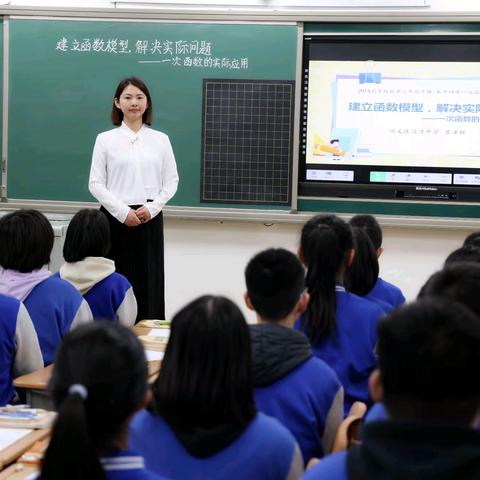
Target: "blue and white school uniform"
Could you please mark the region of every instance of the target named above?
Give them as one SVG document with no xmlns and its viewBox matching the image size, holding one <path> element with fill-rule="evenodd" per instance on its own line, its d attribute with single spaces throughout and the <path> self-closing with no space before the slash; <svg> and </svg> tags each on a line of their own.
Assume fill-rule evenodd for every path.
<svg viewBox="0 0 480 480">
<path fill-rule="evenodd" d="M 15 394 L 15 391 L 12 384 L 13 378 L 20 375 L 30 373 L 43 367 L 43 362 L 39 344 L 31 319 L 24 305 L 18 300 L 10 296 L 0 295 L 0 406 L 4 406 L 11 401 Z"/>
<path fill-rule="evenodd" d="M 276 324 L 257 324 L 250 327 L 252 346 L 252 364 L 255 402 L 259 411 L 275 418 L 288 428 L 299 445 L 305 465 L 313 457 L 319 458 L 331 451 L 335 435 L 343 418 L 343 389 L 337 376 L 327 364 L 314 356 L 308 340 L 298 331 Z"/>
<path fill-rule="evenodd" d="M 55 276 L 51 276 L 35 286 L 25 299 L 24 304 L 33 322 L 40 346 L 45 367 L 53 362 L 55 353 L 62 339 L 70 329 L 94 320 L 88 304 L 73 286 L 68 282 Z"/>
<path fill-rule="evenodd" d="M 144 457 L 147 468 L 168 478 L 176 479 L 203 480 L 280 480 L 298 478 L 303 470 L 301 454 L 295 441 L 290 432 L 276 420 L 259 412 L 238 438 L 223 449 L 205 458 L 195 457 L 187 451 L 168 424 L 159 416 L 144 410 L 136 415 L 130 425 L 130 446 Z"/>
<path fill-rule="evenodd" d="M 78 262 L 65 263 L 57 274 L 61 278 L 69 282 L 75 287 L 88 303 L 95 320 L 107 320 L 116 321 L 128 327 L 133 325 L 137 316 L 137 302 L 131 285 L 127 278 L 115 271 L 115 265 L 112 260 L 102 257 L 87 257 L 83 260 Z"/>
<path fill-rule="evenodd" d="M 132 451 L 129 450 L 125 451 L 119 451 L 106 455 L 102 456 L 100 460 L 104 470 L 107 480 L 166 480 L 165 478 L 146 469 L 143 457 Z"/>
<path fill-rule="evenodd" d="M 316 356 L 324 361 L 334 370 L 343 386 L 345 393 L 344 411 L 346 415 L 354 401 L 361 401 L 367 404 L 371 404 L 368 388 L 368 379 L 370 374 L 377 365 L 377 358 L 374 352 L 377 339 L 377 326 L 380 319 L 384 314 L 383 310 L 372 302 L 345 290 L 344 286 L 336 285 L 336 323 L 335 338 L 327 337 L 318 345 L 312 343 L 312 348 Z M 306 318 L 302 315 L 296 322 L 295 327 L 303 332 L 302 325 Z"/>
<path fill-rule="evenodd" d="M 405 303 L 405 298 L 402 292 L 399 288 L 392 284 L 384 280 L 379 277 L 375 285 L 371 291 L 365 297 L 374 301 L 378 300 L 386 302 L 395 308 Z"/>
</svg>

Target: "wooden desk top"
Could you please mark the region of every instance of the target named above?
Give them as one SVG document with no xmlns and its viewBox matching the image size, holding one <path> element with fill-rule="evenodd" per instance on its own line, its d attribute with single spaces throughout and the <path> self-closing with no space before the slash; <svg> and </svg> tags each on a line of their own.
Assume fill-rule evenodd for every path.
<svg viewBox="0 0 480 480">
<path fill-rule="evenodd" d="M 25 480 L 28 476 L 39 470 L 38 469 L 37 466 L 29 465 L 18 464 L 14 464 L 0 472 L 0 480 Z"/>
<path fill-rule="evenodd" d="M 38 429 L 40 430 L 35 430 L 28 434 L 0 452 L 0 469 L 2 469 L 16 460 L 33 446 L 36 442 L 44 439 L 49 435 L 50 429 Z M 0 476 L 0 480 L 4 477 Z"/>
<path fill-rule="evenodd" d="M 13 383 L 14 387 L 27 389 L 34 390 L 46 390 L 49 381 L 53 370 L 53 364 L 36 371 L 29 374 L 23 375 L 14 379 Z"/>
</svg>

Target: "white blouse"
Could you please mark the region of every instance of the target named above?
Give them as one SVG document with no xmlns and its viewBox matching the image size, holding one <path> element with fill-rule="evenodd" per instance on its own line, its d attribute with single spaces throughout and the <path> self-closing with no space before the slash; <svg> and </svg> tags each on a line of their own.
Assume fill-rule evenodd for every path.
<svg viewBox="0 0 480 480">
<path fill-rule="evenodd" d="M 168 136 L 145 125 L 137 132 L 133 131 L 124 122 L 120 127 L 101 133 L 97 137 L 93 151 L 89 182 L 89 189 L 91 193 L 110 214 L 123 224 L 130 210 L 129 205 L 146 205 L 153 219 L 159 213 L 167 202 L 176 192 L 179 178 L 172 148 Z M 147 199 L 152 199 L 153 202 L 146 203 Z"/>
</svg>

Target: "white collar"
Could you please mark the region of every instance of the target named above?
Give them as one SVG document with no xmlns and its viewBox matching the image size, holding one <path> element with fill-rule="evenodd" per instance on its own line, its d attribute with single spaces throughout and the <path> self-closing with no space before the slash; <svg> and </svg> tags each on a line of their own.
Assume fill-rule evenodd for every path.
<svg viewBox="0 0 480 480">
<path fill-rule="evenodd" d="M 133 143 L 138 140 L 142 131 L 146 128 L 145 124 L 142 124 L 142 127 L 136 132 L 135 132 L 128 127 L 126 123 L 122 121 L 122 123 L 119 128 L 120 128 L 121 132 L 125 134 L 130 140 Z"/>
<path fill-rule="evenodd" d="M 346 290 L 344 286 L 342 285 L 336 284 L 335 287 L 335 292 L 346 292 Z"/>
</svg>

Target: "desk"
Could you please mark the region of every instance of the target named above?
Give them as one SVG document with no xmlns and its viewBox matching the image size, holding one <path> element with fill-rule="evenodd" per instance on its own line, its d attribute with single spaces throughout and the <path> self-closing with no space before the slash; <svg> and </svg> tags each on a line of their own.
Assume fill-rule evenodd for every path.
<svg viewBox="0 0 480 480">
<path fill-rule="evenodd" d="M 49 435 L 50 429 L 40 429 L 33 431 L 24 437 L 18 440 L 14 443 L 0 452 L 0 470 L 2 469 L 16 460 L 33 446 L 35 443 L 44 439 Z M 0 475 L 0 479 L 7 478 L 3 476 L 3 471 Z"/>
<path fill-rule="evenodd" d="M 0 473 L 0 480 L 24 480 L 28 478 L 28 477 L 39 469 L 35 466 L 19 464 L 14 464 L 9 467 L 1 472 Z"/>
<path fill-rule="evenodd" d="M 48 384 L 53 370 L 53 364 L 34 372 L 16 378 L 13 382 L 14 388 L 26 389 L 26 401 L 31 407 L 38 408 L 43 408 L 49 410 L 54 410 L 53 404 L 47 391 Z M 149 383 L 153 383 L 157 376 L 160 370 L 161 364 L 160 360 L 148 361 L 148 377 Z"/>
</svg>

